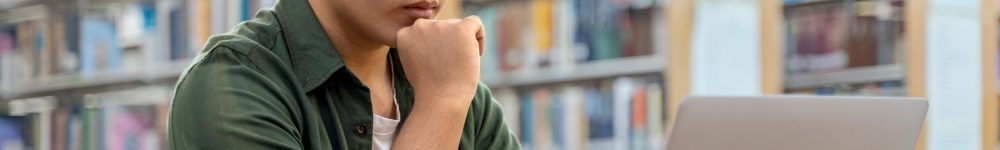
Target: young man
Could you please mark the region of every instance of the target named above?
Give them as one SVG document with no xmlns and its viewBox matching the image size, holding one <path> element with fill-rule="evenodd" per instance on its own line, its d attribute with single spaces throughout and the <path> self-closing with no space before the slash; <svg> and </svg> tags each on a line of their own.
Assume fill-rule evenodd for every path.
<svg viewBox="0 0 1000 150">
<path fill-rule="evenodd" d="M 483 47 L 483 28 L 477 17 L 447 20 L 430 20 L 445 0 L 282 0 L 271 10 L 262 10 L 254 19 L 239 25 L 234 31 L 213 37 L 191 67 L 180 79 L 171 108 L 168 129 L 168 149 L 317 149 L 473 149 L 519 149 L 519 143 L 505 125 L 500 106 L 492 97 L 488 89 L 478 82 L 480 57 Z"/>
</svg>

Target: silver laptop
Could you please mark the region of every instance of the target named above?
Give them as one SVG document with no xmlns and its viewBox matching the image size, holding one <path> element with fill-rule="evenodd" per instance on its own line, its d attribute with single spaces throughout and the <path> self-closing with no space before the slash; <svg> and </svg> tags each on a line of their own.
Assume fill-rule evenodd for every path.
<svg viewBox="0 0 1000 150">
<path fill-rule="evenodd" d="M 926 99 L 871 97 L 827 97 L 805 96 L 765 96 L 761 97 L 687 97 L 680 107 L 677 119 L 672 127 L 668 144 L 668 150 L 911 150 L 915 149 L 917 138 L 924 121 L 928 106 Z"/>
</svg>

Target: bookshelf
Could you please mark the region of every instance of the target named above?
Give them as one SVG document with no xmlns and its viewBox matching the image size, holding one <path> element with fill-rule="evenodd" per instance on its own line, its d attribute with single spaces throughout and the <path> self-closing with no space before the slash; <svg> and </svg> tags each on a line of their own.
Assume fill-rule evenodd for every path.
<svg viewBox="0 0 1000 150">
<path fill-rule="evenodd" d="M 623 58 L 612 60 L 602 60 L 577 64 L 570 69 L 566 69 L 546 68 L 529 71 L 517 72 L 502 74 L 498 77 L 481 79 L 484 83 L 491 87 L 498 88 L 504 88 L 546 84 L 551 84 L 575 81 L 582 81 L 622 76 L 660 73 L 666 70 L 666 62 L 663 58 L 667 56 L 655 55 L 648 56 L 639 56 Z"/>
<path fill-rule="evenodd" d="M 822 68 L 811 70 L 786 72 L 786 92 L 801 93 L 797 90 L 819 87 L 824 87 L 811 94 L 826 95 L 904 96 L 929 98 L 932 110 L 928 116 L 940 115 L 944 113 L 960 114 L 979 117 L 975 119 L 942 121 L 940 117 L 935 120 L 930 116 L 918 141 L 917 149 L 941 149 L 942 143 L 952 143 L 946 149 L 953 149 L 964 146 L 970 149 L 997 149 L 997 125 L 996 80 L 996 12 L 996 1 L 989 0 L 977 1 L 981 12 L 964 12 L 953 9 L 940 11 L 959 14 L 956 18 L 979 15 L 982 23 L 971 25 L 980 27 L 963 26 L 966 30 L 957 30 L 948 33 L 966 34 L 971 33 L 979 34 L 981 42 L 974 40 L 943 40 L 937 36 L 949 37 L 945 39 L 968 38 L 954 34 L 928 33 L 934 30 L 954 30 L 945 28 L 964 24 L 955 24 L 944 27 L 938 26 L 932 30 L 928 17 L 934 15 L 929 4 L 932 0 L 905 1 L 897 0 L 846 0 L 842 1 L 811 1 L 791 3 L 786 2 L 783 8 L 788 13 L 796 14 L 791 9 L 805 9 L 806 13 L 820 12 L 830 8 L 841 9 L 847 16 L 846 23 L 836 22 L 832 23 L 848 24 L 848 27 L 832 27 L 836 30 L 827 33 L 852 35 L 845 38 L 845 51 L 850 52 L 857 49 L 868 49 L 876 52 L 877 58 L 868 58 L 862 61 L 864 65 L 845 65 L 849 67 Z M 873 95 L 868 92 L 828 92 L 833 87 L 850 90 L 873 87 L 857 85 L 882 85 L 886 82 L 890 82 L 890 88 L 903 90 L 902 94 Z M 968 47 L 947 49 L 947 53 L 942 53 L 942 49 L 931 49 L 928 43 L 939 44 L 954 44 L 963 42 L 976 42 L 981 51 L 959 54 L 959 51 L 969 50 Z M 982 60 L 973 64 L 982 68 L 961 67 L 970 65 L 957 65 L 953 62 L 967 60 Z M 870 26 L 881 31 L 873 35 L 856 32 L 864 26 Z M 961 93 L 972 91 L 982 94 L 981 99 L 962 97 L 976 94 Z M 874 46 L 857 46 L 871 43 L 859 42 L 855 38 L 876 41 Z M 793 41 L 801 37 L 789 34 L 789 47 L 795 47 Z M 965 131 L 947 130 L 958 126 L 962 129 L 968 129 L 974 126 L 982 128 Z M 973 83 L 982 87 L 970 87 L 953 83 Z M 955 102 L 966 104 L 958 109 L 950 108 Z M 928 134 L 927 129 L 935 128 L 940 135 Z M 947 73 L 959 71 L 981 72 L 977 73 Z M 943 54 L 956 55 L 952 57 L 942 58 Z M 960 78 L 943 78 L 948 76 L 964 76 Z M 954 94 L 945 99 L 939 95 Z M 797 27 L 793 25 L 786 25 L 787 28 Z M 931 144 L 935 142 L 940 145 L 936 147 Z M 969 0 L 961 3 L 972 4 Z M 928 64 L 935 60 L 938 64 Z M 786 16 L 795 20 L 794 16 Z M 966 112 L 972 110 L 982 112 Z"/>
<path fill-rule="evenodd" d="M 788 0 L 784 2 L 786 4 L 783 6 L 785 9 L 789 8 L 798 7 L 802 7 L 818 5 L 835 4 L 842 4 L 846 2 L 850 2 L 871 1 L 878 1 L 876 0 Z"/>
<path fill-rule="evenodd" d="M 898 90 L 907 84 L 902 81 L 906 75 L 904 58 L 907 30 L 902 29 L 905 21 L 903 17 L 904 2 L 895 0 L 831 0 L 827 1 L 785 1 L 784 6 L 784 25 L 786 36 L 786 78 L 785 91 L 793 93 L 800 93 L 814 89 L 814 94 L 822 95 L 889 96 L 903 96 L 903 94 L 881 95 L 863 94 L 871 92 L 840 92 L 836 93 L 822 92 L 832 87 L 848 87 L 850 91 L 868 90 L 873 87 L 877 89 Z"/>
<path fill-rule="evenodd" d="M 192 60 L 179 60 L 168 64 L 155 66 L 143 69 L 136 70 L 114 71 L 97 72 L 89 75 L 63 75 L 41 80 L 33 80 L 17 83 L 13 86 L 18 88 L 0 89 L 0 96 L 4 99 L 9 99 L 21 97 L 28 95 L 35 95 L 49 93 L 55 93 L 69 91 L 75 89 L 95 88 L 132 83 L 142 83 L 146 84 L 153 83 L 164 80 L 176 80 L 179 76 L 189 65 Z"/>
<path fill-rule="evenodd" d="M 482 62 L 481 81 L 492 89 L 496 98 L 504 107 L 507 124 L 518 137 L 524 149 L 663 149 L 666 113 L 665 84 L 662 74 L 667 70 L 667 44 L 658 40 L 666 38 L 666 1 L 658 0 L 619 1 L 593 0 L 565 1 L 534 0 L 522 1 L 487 0 L 465 0 L 463 5 L 464 15 L 479 15 L 486 27 L 487 50 Z"/>
<path fill-rule="evenodd" d="M 882 65 L 863 67 L 853 68 L 835 71 L 789 75 L 786 80 L 785 87 L 789 89 L 795 89 L 815 87 L 834 84 L 847 84 L 870 83 L 884 81 L 895 81 L 902 80 L 906 77 L 904 65 L 898 64 L 892 64 L 888 65 Z"/>
<path fill-rule="evenodd" d="M 225 32 L 237 23 L 250 18 L 259 9 L 270 7 L 276 0 L 235 0 L 229 1 L 155 0 L 28 0 L 10 3 L 0 8 L 0 78 L 0 129 L 19 131 L 11 137 L 0 137 L 3 148 L 46 149 L 113 149 L 128 145 L 144 149 L 163 149 L 165 142 L 167 105 L 177 79 L 191 63 L 208 36 Z M 134 141 L 123 140 L 124 137 L 136 137 Z"/>
</svg>

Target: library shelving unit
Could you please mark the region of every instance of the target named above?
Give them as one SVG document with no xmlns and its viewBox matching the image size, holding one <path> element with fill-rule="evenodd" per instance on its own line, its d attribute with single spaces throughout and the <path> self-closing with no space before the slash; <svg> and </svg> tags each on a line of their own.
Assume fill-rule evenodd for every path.
<svg viewBox="0 0 1000 150">
<path fill-rule="evenodd" d="M 665 1 L 659 0 L 616 1 L 596 0 L 538 0 L 516 1 L 494 0 L 465 0 L 462 7 L 466 15 L 479 15 L 487 29 L 487 51 L 484 55 L 481 81 L 492 89 L 496 98 L 504 107 L 507 124 L 520 139 L 525 149 L 662 149 L 665 112 L 665 85 L 662 74 L 667 70 L 666 43 L 660 42 L 666 35 Z"/>
<path fill-rule="evenodd" d="M 240 22 L 251 19 L 258 10 L 272 7 L 278 0 L 16 0 L 0 2 L 0 134 L 1 149 L 163 149 L 165 142 L 167 109 L 175 83 L 201 50 L 204 43 L 211 35 L 227 32 Z M 438 18 L 457 18 L 461 13 L 461 0 L 444 4 Z"/>
<path fill-rule="evenodd" d="M 905 72 L 905 36 L 903 13 L 904 2 L 896 0 L 841 0 L 803 1 L 787 0 L 783 5 L 786 38 L 785 43 L 787 51 L 785 55 L 786 65 L 785 91 L 794 94 L 873 96 L 906 96 L 903 91 Z"/>
<path fill-rule="evenodd" d="M 662 55 L 650 55 L 648 56 L 637 56 L 630 58 L 621 58 L 613 60 L 599 61 L 576 64 L 572 69 L 561 70 L 552 68 L 539 69 L 529 73 L 512 73 L 504 74 L 498 77 L 483 79 L 483 82 L 491 87 L 500 88 L 504 88 L 548 84 L 561 83 L 577 81 L 582 81 L 612 77 L 645 74 L 652 74 L 664 72 L 666 69 L 666 61 Z"/>
<path fill-rule="evenodd" d="M 996 0 L 949 1 L 945 0 L 794 0 L 757 0 L 759 20 L 743 22 L 760 24 L 759 35 L 759 39 L 747 39 L 759 44 L 759 54 L 760 70 L 749 70 L 751 74 L 760 73 L 760 80 L 747 79 L 729 83 L 760 84 L 749 88 L 752 92 L 721 91 L 719 95 L 753 95 L 786 94 L 861 96 L 902 96 L 928 98 L 931 107 L 925 127 L 917 144 L 918 149 L 997 149 L 997 83 Z M 707 0 L 674 0 L 669 6 L 670 41 L 667 78 L 671 117 L 683 96 L 698 95 L 698 76 L 692 75 L 707 68 L 698 67 L 699 53 L 708 48 L 698 46 L 699 40 L 706 40 L 698 32 L 712 32 L 713 22 L 698 19 L 711 20 L 715 17 L 727 17 L 726 9 L 749 12 L 749 7 L 741 9 L 733 5 L 746 5 L 745 1 Z M 715 7 L 719 12 L 698 11 L 709 6 Z M 732 17 L 731 22 L 746 21 Z M 700 92 L 705 95 L 717 95 L 711 92 Z M 699 13 L 710 14 L 699 17 Z"/>
<path fill-rule="evenodd" d="M 851 58 L 842 64 L 847 67 L 833 69 L 818 67 L 813 71 L 796 67 L 794 62 L 786 64 L 785 92 L 792 94 L 866 96 L 901 96 L 927 98 L 930 104 L 927 120 L 916 149 L 997 149 L 996 22 L 992 18 L 996 18 L 996 2 L 991 0 L 946 1 L 926 0 L 845 0 L 799 1 L 788 0 L 783 8 L 786 16 L 787 39 L 785 45 L 790 47 L 788 55 L 811 53 L 846 51 L 849 57 L 855 57 L 849 53 L 867 54 L 859 60 Z M 808 31 L 802 31 L 809 23 L 843 25 L 839 26 L 822 26 L 832 30 L 818 31 L 828 34 L 846 36 L 837 38 L 843 41 L 830 42 L 844 47 L 832 51 L 821 47 L 811 50 L 798 44 L 810 44 Z M 808 20 L 808 17 L 845 17 L 841 20 Z M 786 61 L 796 60 L 786 55 Z M 865 26 L 876 31 L 866 30 Z"/>
<path fill-rule="evenodd" d="M 161 149 L 165 143 L 167 106 L 175 82 L 197 55 L 208 36 L 225 32 L 241 21 L 250 19 L 258 9 L 270 7 L 276 0 L 242 0 L 228 1 L 160 0 L 19 0 L 0 2 L 0 83 L 0 126 L 2 149 L 111 149 L 125 147 L 148 149 Z"/>
<path fill-rule="evenodd" d="M 785 4 L 787 32 L 798 32 L 796 24 L 806 24 L 811 22 L 794 22 L 796 16 L 788 14 L 817 13 L 830 13 L 828 9 L 835 9 L 834 13 L 846 14 L 848 19 L 830 22 L 816 21 L 822 24 L 847 24 L 847 27 L 829 26 L 835 29 L 826 33 L 845 34 L 849 37 L 836 37 L 843 39 L 843 51 L 868 54 L 876 57 L 860 61 L 850 58 L 846 68 L 799 72 L 789 71 L 785 81 L 786 91 L 795 94 L 870 96 L 901 96 L 927 98 L 931 104 L 924 130 L 918 140 L 917 149 L 997 149 L 996 42 L 996 22 L 992 18 L 996 18 L 995 0 L 946 1 L 926 0 L 827 0 L 790 3 Z M 799 34 L 788 34 L 785 46 L 806 43 Z M 866 35 L 864 26 L 871 26 L 877 29 L 876 35 Z M 864 41 L 875 41 L 873 45 Z M 854 65 L 858 61 L 865 65 Z M 801 49 L 788 49 L 794 51 Z"/>
</svg>

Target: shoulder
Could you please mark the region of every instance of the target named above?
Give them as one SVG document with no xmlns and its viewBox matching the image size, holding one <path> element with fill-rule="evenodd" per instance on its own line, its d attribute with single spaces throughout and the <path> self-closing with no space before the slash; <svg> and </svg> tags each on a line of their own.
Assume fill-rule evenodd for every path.
<svg viewBox="0 0 1000 150">
<path fill-rule="evenodd" d="M 228 32 L 213 36 L 207 41 L 203 50 L 202 49 L 202 54 L 209 54 L 219 47 L 231 49 L 244 55 L 254 55 L 258 53 L 266 53 L 279 48 L 278 46 L 281 41 L 281 27 L 274 12 L 270 10 L 262 10 L 255 15 L 254 19 L 239 23 L 238 25 Z"/>
<path fill-rule="evenodd" d="M 280 89 L 286 89 L 281 91 L 280 96 L 287 96 L 287 89 L 294 87 L 294 78 L 287 55 L 280 55 L 285 49 L 281 40 L 281 28 L 274 15 L 273 11 L 267 10 L 262 10 L 251 20 L 243 22 L 229 32 L 211 37 L 192 64 L 179 79 L 176 89 L 175 97 L 182 98 L 192 95 L 198 95 L 193 93 L 203 93 L 210 89 L 229 88 L 248 89 L 253 88 L 257 90 Z"/>
<path fill-rule="evenodd" d="M 260 10 L 254 18 L 254 19 L 242 22 L 235 27 L 230 31 L 222 34 L 212 36 L 206 43 L 204 47 L 188 70 L 184 73 L 177 87 L 182 87 L 185 81 L 192 78 L 234 75 L 248 75 L 246 74 L 237 74 L 231 70 L 238 69 L 246 69 L 242 71 L 264 75 L 269 78 L 289 73 L 282 73 L 288 71 L 289 63 L 284 47 L 281 40 L 282 31 L 274 12 L 271 10 Z"/>
<path fill-rule="evenodd" d="M 259 11 L 254 19 L 241 23 L 230 32 L 211 37 L 192 64 L 179 79 L 170 107 L 168 140 L 169 148 L 176 149 L 205 148 L 210 149 L 298 149 L 298 133 L 288 132 L 297 130 L 296 124 L 299 113 L 292 84 L 295 79 L 288 66 L 287 59 L 277 54 L 284 50 L 280 40 L 281 31 L 272 11 Z"/>
</svg>

